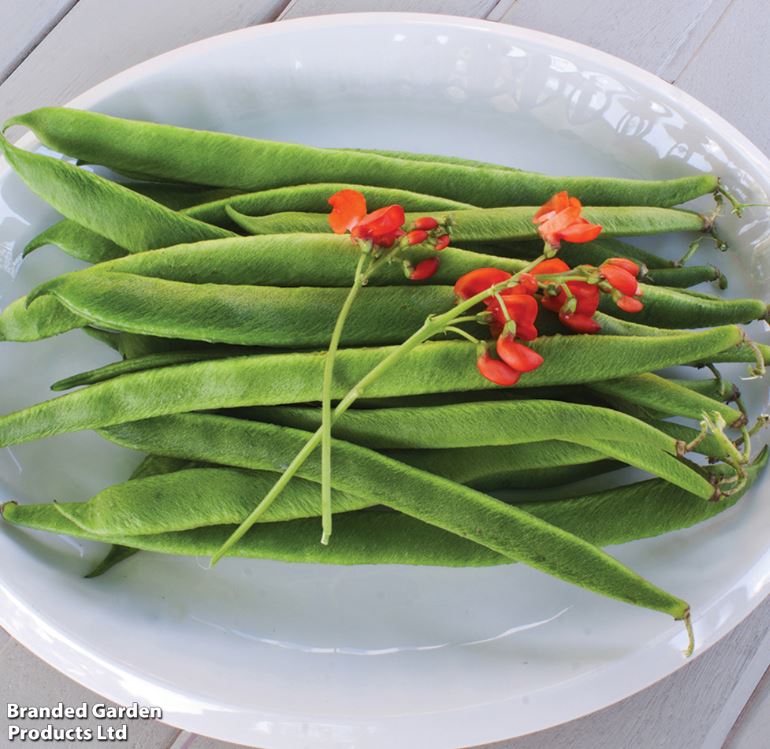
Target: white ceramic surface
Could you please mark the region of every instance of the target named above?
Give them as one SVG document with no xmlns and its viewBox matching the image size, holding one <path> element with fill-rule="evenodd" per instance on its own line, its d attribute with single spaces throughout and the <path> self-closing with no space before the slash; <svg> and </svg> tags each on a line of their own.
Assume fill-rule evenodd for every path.
<svg viewBox="0 0 770 749">
<path fill-rule="evenodd" d="M 200 561 L 141 554 L 103 578 L 86 582 L 79 575 L 104 551 L 96 546 L 0 526 L 0 625 L 64 673 L 115 701 L 162 705 L 167 721 L 195 732 L 270 749 L 299 747 L 457 747 L 521 735 L 600 709 L 683 666 L 681 627 L 663 616 L 609 601 L 518 566 L 481 570 L 319 567 L 225 560 L 214 572 Z M 766 202 L 770 193 L 770 162 L 719 116 L 651 75 L 593 49 L 522 29 L 457 18 L 371 14 L 313 18 L 227 33 L 159 57 L 107 81 L 72 104 L 114 114 L 320 145 L 379 146 L 456 154 L 551 172 L 658 176 L 713 170 L 742 198 Z M 741 502 L 740 507 L 698 528 L 613 549 L 615 555 L 663 587 L 686 597 L 693 607 L 698 649 L 709 647 L 736 624 L 768 593 L 770 508 L 766 480 Z M 136 457 L 82 433 L 0 451 L 1 499 L 82 499 L 126 474 Z M 47 397 L 47 383 L 82 366 L 107 361 L 107 353 L 77 332 L 35 345 L 2 344 L 0 411 L 5 412 Z M 768 219 L 762 209 L 751 209 L 744 220 L 724 218 L 719 231 L 737 247 L 730 256 L 716 258 L 736 280 L 731 289 L 768 297 Z M 10 273 L 19 268 L 14 260 L 26 240 L 55 218 L 13 175 L 0 180 L 0 239 Z M 3 304 L 27 290 L 34 282 L 73 265 L 51 249 L 38 251 L 15 276 L 4 274 L 0 281 Z M 763 383 L 745 383 L 755 410 L 767 402 L 767 388 Z M 763 324 L 751 326 L 758 338 L 766 336 Z"/>
</svg>

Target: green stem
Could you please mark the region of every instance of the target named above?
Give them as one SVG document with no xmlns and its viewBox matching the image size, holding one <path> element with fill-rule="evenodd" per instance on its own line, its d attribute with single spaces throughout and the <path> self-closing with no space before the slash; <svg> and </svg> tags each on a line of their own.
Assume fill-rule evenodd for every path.
<svg viewBox="0 0 770 749">
<path fill-rule="evenodd" d="M 472 297 L 459 303 L 453 308 L 444 313 L 428 318 L 418 330 L 363 377 L 342 399 L 333 411 L 331 419 L 331 425 L 350 408 L 357 399 L 361 397 L 372 384 L 403 357 L 422 343 L 441 332 L 465 312 L 486 299 L 516 284 L 521 274 L 528 272 L 545 259 L 545 255 L 541 255 L 512 277 L 479 293 Z M 323 424 L 310 437 L 304 446 L 271 489 L 258 505 L 212 556 L 211 566 L 215 565 L 238 540 L 242 538 L 279 495 L 298 470 L 321 442 L 323 434 Z"/>
<path fill-rule="evenodd" d="M 322 544 L 327 545 L 332 532 L 331 464 L 331 389 L 333 378 L 334 364 L 343 328 L 352 305 L 366 277 L 364 271 L 369 255 L 362 252 L 358 260 L 352 285 L 337 318 L 324 363 L 322 393 L 322 424 L 321 458 L 322 462 L 321 479 Z"/>
<path fill-rule="evenodd" d="M 445 332 L 453 332 L 458 335 L 475 344 L 479 344 L 481 342 L 476 338 L 462 329 L 455 326 L 450 325 L 445 328 Z"/>
</svg>

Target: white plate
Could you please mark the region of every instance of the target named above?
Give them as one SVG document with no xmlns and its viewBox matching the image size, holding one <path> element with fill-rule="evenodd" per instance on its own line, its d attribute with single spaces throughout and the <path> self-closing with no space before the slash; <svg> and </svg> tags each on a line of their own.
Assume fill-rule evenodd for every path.
<svg viewBox="0 0 770 749">
<path fill-rule="evenodd" d="M 520 566 L 478 570 L 311 566 L 227 560 L 211 573 L 199 561 L 141 554 L 101 579 L 86 582 L 79 576 L 103 551 L 95 546 L 1 526 L 0 531 L 0 623 L 29 648 L 69 676 L 115 701 L 161 705 L 168 722 L 202 734 L 265 747 L 454 747 L 516 736 L 584 715 L 645 687 L 683 665 L 684 631 L 665 616 L 600 598 Z M 375 14 L 316 18 L 247 29 L 201 42 L 151 60 L 98 86 L 72 105 L 127 116 L 329 146 L 374 146 L 451 153 L 551 172 L 667 176 L 703 171 L 717 172 L 743 197 L 766 202 L 770 191 L 770 164 L 745 138 L 701 104 L 641 70 L 594 50 L 532 31 L 465 19 L 415 15 Z M 733 511 L 695 529 L 613 549 L 617 556 L 657 583 L 691 601 L 699 651 L 716 642 L 754 608 L 767 592 L 770 564 L 766 538 L 770 517 L 766 481 Z M 125 474 L 135 458 L 87 434 L 69 435 L 0 452 L 4 496 L 23 500 L 82 499 Z M 108 358 L 99 346 L 76 332 L 36 346 L 3 344 L 1 409 L 5 412 L 47 397 L 46 385 L 55 378 Z M 742 223 L 725 218 L 720 229 L 740 249 L 719 260 L 755 294 L 766 293 L 768 224 L 763 212 L 754 208 Z M 3 218 L 0 237 L 14 253 L 54 215 L 7 173 L 0 184 Z M 0 289 L 6 301 L 69 264 L 53 250 L 42 250 Z M 766 400 L 766 385 L 753 383 L 755 405 Z"/>
</svg>

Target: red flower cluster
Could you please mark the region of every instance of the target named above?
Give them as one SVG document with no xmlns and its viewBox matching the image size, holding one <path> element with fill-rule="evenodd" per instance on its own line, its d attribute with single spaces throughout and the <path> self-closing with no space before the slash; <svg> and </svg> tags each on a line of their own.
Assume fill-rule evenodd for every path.
<svg viewBox="0 0 770 749">
<path fill-rule="evenodd" d="M 529 273 L 519 274 L 515 283 L 483 299 L 491 334 L 496 340 L 495 349 L 498 359 L 493 356 L 489 347 L 485 345 L 477 360 L 477 367 L 483 376 L 499 385 L 514 385 L 524 372 L 532 371 L 543 363 L 543 357 L 520 341 L 531 342 L 538 336 L 536 321 L 540 302 L 543 307 L 558 314 L 562 323 L 577 333 L 596 333 L 601 327 L 594 317 L 597 311 L 602 291 L 611 294 L 618 307 L 627 312 L 638 312 L 644 307 L 640 300 L 641 290 L 637 280 L 640 270 L 637 264 L 625 258 L 612 258 L 597 268 L 585 265 L 573 269 L 561 259 L 550 257 L 532 268 Z M 602 228 L 581 217 L 581 202 L 562 191 L 555 195 L 536 212 L 534 219 L 540 235 L 552 250 L 558 249 L 562 240 L 577 243 L 589 242 L 598 236 Z M 511 274 L 496 268 L 480 268 L 460 278 L 454 288 L 457 299 L 466 300 L 513 279 Z"/>
<path fill-rule="evenodd" d="M 538 232 L 545 242 L 555 248 L 559 248 L 562 240 L 575 243 L 582 243 L 591 241 L 597 237 L 603 228 L 599 225 L 592 224 L 581 216 L 582 205 L 577 198 L 568 196 L 568 192 L 564 191 L 556 194 L 539 209 L 535 214 L 533 222 L 538 225 Z"/>
<path fill-rule="evenodd" d="M 500 385 L 514 385 L 523 372 L 534 370 L 543 363 L 543 358 L 534 351 L 516 340 L 533 341 L 538 335 L 535 323 L 538 312 L 538 305 L 534 295 L 538 288 L 536 278 L 524 273 L 517 284 L 505 289 L 496 295 L 487 297 L 484 302 L 490 317 L 490 330 L 497 339 L 496 348 L 499 359 L 494 359 L 486 348 L 476 362 L 480 372 L 488 379 Z M 461 300 L 467 300 L 488 289 L 512 278 L 510 273 L 496 268 L 482 268 L 470 272 L 459 279 L 454 288 L 455 295 Z"/>
<path fill-rule="evenodd" d="M 349 232 L 353 240 L 368 241 L 380 248 L 390 249 L 396 241 L 401 240 L 404 246 L 412 246 L 432 240 L 434 249 L 438 251 L 445 249 L 449 245 L 450 239 L 449 234 L 443 232 L 437 220 L 431 217 L 423 217 L 416 220 L 408 231 L 404 228 L 405 214 L 403 207 L 399 205 L 386 206 L 367 214 L 365 195 L 353 189 L 344 189 L 331 196 L 328 201 L 332 208 L 329 218 L 329 223 L 333 231 L 338 234 Z M 439 266 L 439 258 L 435 256 L 419 261 L 416 266 L 406 263 L 407 274 L 411 280 L 418 281 L 427 279 L 434 275 Z"/>
<path fill-rule="evenodd" d="M 568 281 L 566 285 L 572 295 L 572 301 L 568 296 L 566 291 L 561 287 L 555 295 L 548 292 L 557 290 L 560 285 L 543 281 L 544 293 L 541 300 L 543 307 L 558 314 L 562 323 L 574 331 L 580 333 L 596 333 L 601 326 L 592 318 L 598 308 L 600 297 L 600 291 L 598 285 L 580 281 Z M 570 271 L 569 264 L 558 258 L 552 258 L 541 263 L 532 270 L 533 275 L 561 274 Z"/>
</svg>

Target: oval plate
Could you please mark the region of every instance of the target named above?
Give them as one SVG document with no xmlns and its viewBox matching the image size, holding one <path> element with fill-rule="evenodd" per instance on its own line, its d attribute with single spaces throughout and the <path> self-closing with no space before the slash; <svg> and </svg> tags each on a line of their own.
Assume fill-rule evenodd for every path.
<svg viewBox="0 0 770 749">
<path fill-rule="evenodd" d="M 210 572 L 203 561 L 141 554 L 96 581 L 80 577 L 104 551 L 99 546 L 0 526 L 0 624 L 40 657 L 82 684 L 118 702 L 163 706 L 166 722 L 209 736 L 262 747 L 457 747 L 533 732 L 604 707 L 668 675 L 684 664 L 684 630 L 661 615 L 606 600 L 520 566 L 475 570 L 386 567 L 322 567 L 228 560 Z M 748 141 L 709 109 L 644 71 L 593 49 L 524 29 L 465 19 L 423 15 L 363 14 L 304 19 L 237 31 L 190 45 L 128 70 L 79 97 L 70 105 L 129 117 L 325 146 L 381 147 L 453 154 L 555 173 L 676 176 L 697 171 L 716 172 L 744 200 L 768 202 L 770 163 Z M 766 536 L 770 505 L 760 502 L 767 480 L 734 510 L 694 529 L 613 549 L 622 562 L 692 603 L 699 652 L 714 643 L 750 612 L 767 593 L 770 567 Z M 83 433 L 0 451 L 3 497 L 31 501 L 84 498 L 127 474 L 136 457 Z M 3 413 L 48 397 L 47 385 L 60 376 L 108 361 L 108 353 L 78 332 L 32 346 L 4 344 L 2 396 Z M 766 294 L 768 225 L 764 212 L 754 208 L 742 222 L 726 216 L 719 229 L 738 248 L 718 260 L 735 281 L 733 291 Z M 7 171 L 0 185 L 5 267 L 13 272 L 23 243 L 55 217 Z M 3 276 L 0 292 L 6 302 L 45 277 L 75 266 L 51 248 L 30 257 L 16 277 Z M 767 402 L 766 384 L 750 383 L 755 407 Z"/>
</svg>

